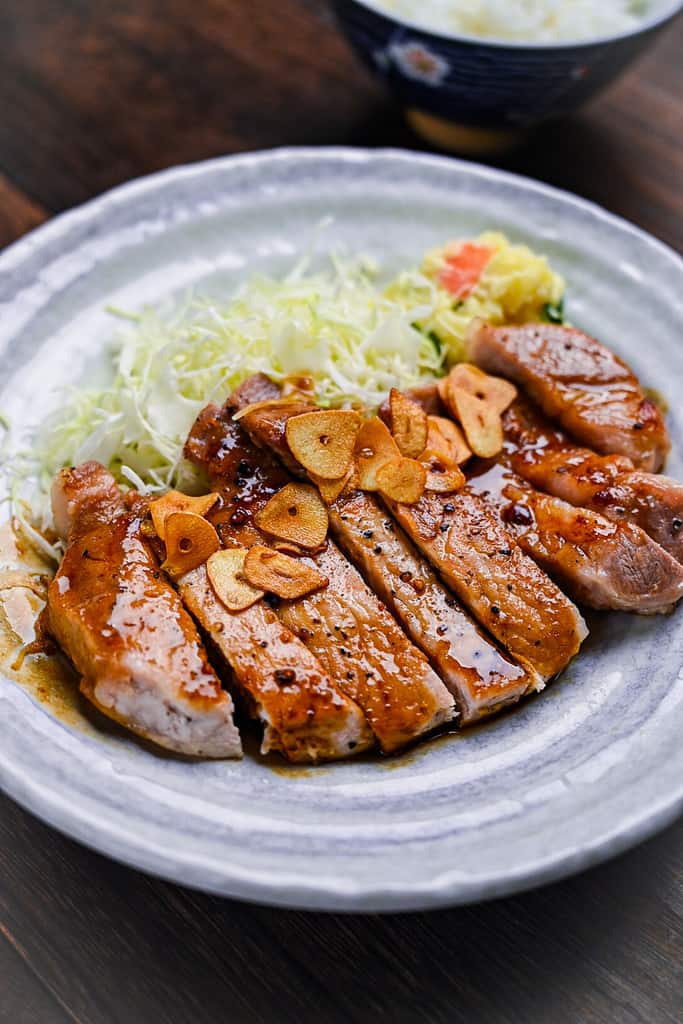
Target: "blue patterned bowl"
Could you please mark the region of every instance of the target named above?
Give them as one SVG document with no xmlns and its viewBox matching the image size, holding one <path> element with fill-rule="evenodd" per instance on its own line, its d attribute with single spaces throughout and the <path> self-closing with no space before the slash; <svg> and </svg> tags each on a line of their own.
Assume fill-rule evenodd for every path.
<svg viewBox="0 0 683 1024">
<path fill-rule="evenodd" d="M 432 32 L 406 19 L 398 19 L 374 0 L 333 0 L 339 22 L 356 53 L 395 93 L 413 127 L 430 142 L 444 148 L 480 154 L 507 148 L 544 120 L 569 113 L 609 83 L 651 43 L 659 32 L 682 10 L 682 0 L 661 0 L 653 5 L 656 12 L 644 18 L 635 29 L 611 37 L 555 43 L 521 43 Z"/>
</svg>

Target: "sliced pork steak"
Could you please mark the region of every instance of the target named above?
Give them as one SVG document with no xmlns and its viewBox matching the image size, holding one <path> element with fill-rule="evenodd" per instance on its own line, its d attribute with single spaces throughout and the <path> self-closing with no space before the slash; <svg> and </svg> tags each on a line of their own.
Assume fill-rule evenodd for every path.
<svg viewBox="0 0 683 1024">
<path fill-rule="evenodd" d="M 630 459 L 620 455 L 599 455 L 589 449 L 577 446 L 527 401 L 519 399 L 503 415 L 506 460 L 516 472 L 536 487 L 576 505 L 591 509 L 616 522 L 629 522 L 639 527 L 679 561 L 683 563 L 683 484 L 667 477 L 636 470 Z"/>
<path fill-rule="evenodd" d="M 636 376 L 622 360 L 595 339 L 573 328 L 549 324 L 533 323 L 518 327 L 494 327 L 484 324 L 471 330 L 468 345 L 468 358 L 487 372 L 499 374 L 520 385 L 550 418 L 557 421 L 575 439 L 602 454 L 621 454 L 631 459 L 636 467 L 652 473 L 660 470 L 671 445 L 661 411 L 644 393 Z"/>
<path fill-rule="evenodd" d="M 278 600 L 274 607 L 279 620 L 299 637 L 327 670 L 338 686 L 361 707 L 384 752 L 392 752 L 454 718 L 454 700 L 421 651 L 410 642 L 386 608 L 330 539 L 320 550 L 301 560 L 317 569 L 329 580 L 328 586 L 296 600 Z M 221 494 L 222 504 L 211 517 L 224 543 L 251 546 L 270 542 L 254 524 L 254 517 L 277 491 L 291 481 L 292 477 L 268 449 L 257 449 L 242 428 L 232 421 L 233 407 L 221 410 L 214 406 L 206 408 L 195 424 L 185 449 L 188 457 L 207 468 L 212 488 Z"/>
<path fill-rule="evenodd" d="M 594 609 L 607 609 L 650 614 L 669 611 L 683 595 L 683 567 L 638 527 L 630 523 L 615 523 L 588 509 L 575 507 L 558 498 L 537 491 L 506 466 L 497 463 L 487 468 L 474 466 L 468 473 L 468 490 L 485 498 L 495 505 L 505 526 L 513 533 L 520 546 L 574 599 Z"/>
<path fill-rule="evenodd" d="M 501 525 L 495 513 L 484 500 L 471 495 L 444 495 L 425 494 L 415 506 L 391 504 L 391 512 L 422 553 L 437 569 L 448 585 L 468 609 L 537 681 L 545 680 L 561 670 L 576 653 L 586 632 L 584 623 L 577 610 L 552 582 L 521 550 Z M 261 442 L 271 444 L 291 464 L 293 455 L 286 449 L 285 426 L 287 417 L 312 408 L 310 400 L 291 407 L 256 408 L 241 421 Z M 357 516 L 349 516 L 345 524 L 341 517 L 344 502 L 350 500 L 349 494 L 343 494 L 332 506 L 336 531 L 352 529 Z M 376 500 L 374 496 L 352 492 L 365 508 Z M 242 402 L 251 397 L 242 387 L 239 398 Z"/>
<path fill-rule="evenodd" d="M 197 757 L 241 757 L 240 737 L 233 721 L 233 704 L 209 663 L 195 625 L 176 593 L 159 568 L 159 564 L 141 530 L 142 516 L 128 507 L 111 474 L 94 461 L 59 473 L 54 480 L 52 495 L 55 523 L 68 548 L 48 591 L 47 626 L 81 675 L 81 691 L 100 711 L 146 739 L 171 750 Z"/>
</svg>

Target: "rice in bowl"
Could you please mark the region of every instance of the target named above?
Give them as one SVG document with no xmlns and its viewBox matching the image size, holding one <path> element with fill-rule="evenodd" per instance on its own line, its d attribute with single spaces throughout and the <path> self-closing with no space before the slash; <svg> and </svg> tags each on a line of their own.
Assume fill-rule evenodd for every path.
<svg viewBox="0 0 683 1024">
<path fill-rule="evenodd" d="M 428 29 L 449 34 L 454 33 L 522 42 L 569 41 L 619 34 L 635 28 L 653 5 L 647 0 L 589 0 L 418 0 L 378 0 L 378 4 L 398 16 L 413 21 Z"/>
</svg>

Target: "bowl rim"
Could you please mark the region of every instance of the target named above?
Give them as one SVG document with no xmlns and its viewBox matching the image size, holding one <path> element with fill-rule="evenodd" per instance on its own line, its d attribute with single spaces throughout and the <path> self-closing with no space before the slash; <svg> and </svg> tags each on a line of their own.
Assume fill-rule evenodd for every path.
<svg viewBox="0 0 683 1024">
<path fill-rule="evenodd" d="M 537 41 L 509 40 L 496 37 L 478 36 L 462 33 L 441 31 L 422 24 L 418 21 L 398 15 L 384 5 L 381 0 L 336 0 L 337 6 L 348 3 L 363 7 L 399 25 L 441 42 L 460 43 L 467 45 L 487 46 L 496 49 L 537 52 L 543 50 L 555 51 L 580 49 L 603 46 L 637 36 L 662 27 L 672 20 L 683 11 L 683 0 L 669 0 L 661 10 L 641 19 L 634 27 L 612 35 L 593 36 L 578 39 Z"/>
</svg>

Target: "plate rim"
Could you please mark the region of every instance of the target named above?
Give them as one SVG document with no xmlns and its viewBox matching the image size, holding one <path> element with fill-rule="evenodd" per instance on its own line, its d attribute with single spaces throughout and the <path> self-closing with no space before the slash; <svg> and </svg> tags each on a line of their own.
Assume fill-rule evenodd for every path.
<svg viewBox="0 0 683 1024">
<path fill-rule="evenodd" d="M 543 854 L 514 872 L 498 873 L 471 881 L 444 873 L 426 882 L 395 886 L 361 883 L 331 886 L 329 879 L 287 878 L 277 875 L 269 880 L 221 861 L 221 881 L 201 880 L 202 857 L 175 855 L 176 869 L 168 861 L 166 849 L 128 833 L 124 844 L 117 838 L 120 830 L 103 816 L 90 815 L 83 807 L 67 806 L 56 792 L 39 785 L 29 772 L 16 770 L 0 748 L 0 788 L 25 809 L 64 834 L 117 861 L 181 885 L 248 901 L 306 910 L 355 911 L 403 911 L 471 903 L 507 895 L 573 875 L 631 848 L 673 822 L 683 811 L 683 781 L 663 797 L 595 841 L 574 850 Z M 516 173 L 440 155 L 417 153 L 395 148 L 378 148 L 290 146 L 219 157 L 180 165 L 127 181 L 47 221 L 0 252 L 0 273 L 19 267 L 24 259 L 50 243 L 58 242 L 73 228 L 92 220 L 110 208 L 179 180 L 188 180 L 227 167 L 285 163 L 294 160 L 314 163 L 320 159 L 361 164 L 383 161 L 449 169 L 485 182 L 501 182 L 579 210 L 656 251 L 683 275 L 683 259 L 672 247 L 623 218 L 584 198 Z M 178 878 L 182 869 L 192 869 L 192 877 Z"/>
<path fill-rule="evenodd" d="M 620 215 L 613 213 L 600 204 L 569 191 L 522 174 L 455 157 L 394 147 L 330 146 L 284 146 L 225 155 L 176 165 L 125 181 L 75 206 L 58 213 L 0 250 L 0 275 L 14 261 L 18 262 L 42 243 L 57 239 L 71 227 L 95 215 L 101 210 L 175 179 L 182 180 L 229 165 L 233 166 L 285 161 L 295 158 L 313 162 L 322 156 L 352 163 L 368 163 L 378 158 L 437 167 L 454 167 L 479 179 L 502 181 L 579 208 L 618 229 L 632 235 L 683 268 L 683 256 L 667 243 Z"/>
<path fill-rule="evenodd" d="M 663 798 L 654 811 L 650 808 L 609 833 L 575 851 L 552 857 L 541 856 L 515 872 L 497 873 L 469 882 L 456 872 L 457 880 L 451 882 L 449 873 L 443 873 L 428 881 L 410 885 L 366 885 L 346 883 L 333 889 L 329 884 L 309 880 L 302 875 L 269 877 L 235 869 L 223 860 L 221 864 L 222 882 L 213 882 L 200 878 L 197 873 L 206 870 L 201 857 L 175 853 L 174 867 L 165 869 L 158 865 L 166 859 L 166 849 L 156 844 L 142 842 L 126 833 L 125 851 L 116 838 L 117 830 L 103 817 L 97 819 L 81 811 L 67 811 L 29 776 L 14 775 L 0 754 L 0 789 L 24 809 L 63 835 L 120 864 L 182 887 L 255 904 L 302 911 L 348 913 L 388 913 L 413 912 L 474 904 L 514 895 L 574 876 L 626 852 L 661 831 L 683 814 L 683 782 L 673 799 Z M 177 878 L 180 868 L 194 869 L 192 877 Z"/>
</svg>

